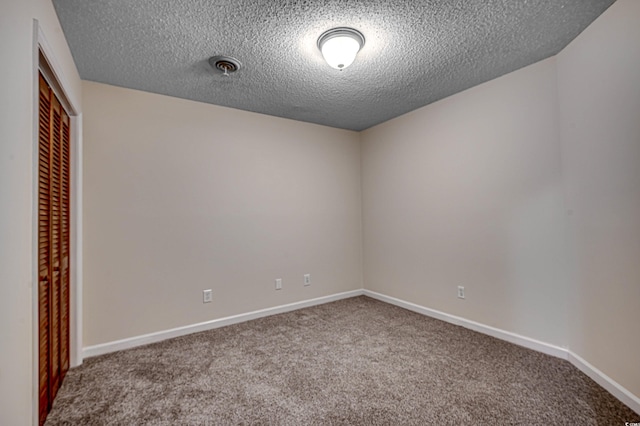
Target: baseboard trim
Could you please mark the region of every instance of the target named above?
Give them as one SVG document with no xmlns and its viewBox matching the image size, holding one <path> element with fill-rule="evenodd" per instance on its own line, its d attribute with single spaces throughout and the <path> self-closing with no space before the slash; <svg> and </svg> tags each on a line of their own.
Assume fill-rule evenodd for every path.
<svg viewBox="0 0 640 426">
<path fill-rule="evenodd" d="M 640 398 L 636 396 L 604 373 L 578 355 L 570 351 L 568 353 L 568 361 L 594 381 L 605 389 L 639 415 L 640 415 Z"/>
<path fill-rule="evenodd" d="M 452 315 L 389 296 L 368 290 L 364 290 L 364 294 L 375 299 L 401 307 L 424 315 L 457 325 L 524 347 L 559 358 L 564 359 L 568 359 L 568 349 L 543 342 L 514 333 L 486 325 L 460 317 Z"/>
<path fill-rule="evenodd" d="M 205 322 L 96 345 L 85 347 L 82 352 L 83 358 L 101 355 L 117 351 L 136 347 L 198 332 L 209 330 L 256 319 L 349 298 L 363 295 L 427 316 L 460 326 L 524 347 L 559 358 L 567 360 L 573 365 L 605 389 L 635 412 L 640 415 L 640 398 L 622 386 L 578 355 L 567 349 L 473 321 L 402 300 L 366 289 L 355 290 L 264 309 Z"/>
<path fill-rule="evenodd" d="M 391 304 L 434 318 L 470 329 L 524 347 L 559 358 L 567 360 L 573 365 L 638 414 L 640 414 L 640 399 L 631 392 L 576 354 L 567 349 L 533 339 L 514 333 L 499 329 L 446 313 L 365 289 L 363 295 Z"/>
<path fill-rule="evenodd" d="M 259 310 L 247 313 L 226 317 L 204 322 L 157 332 L 91 346 L 83 348 L 83 358 L 91 357 L 140 346 L 194 333 L 213 329 L 265 317 L 340 300 L 363 295 L 364 291 L 361 289 L 355 290 L 278 306 Z"/>
</svg>

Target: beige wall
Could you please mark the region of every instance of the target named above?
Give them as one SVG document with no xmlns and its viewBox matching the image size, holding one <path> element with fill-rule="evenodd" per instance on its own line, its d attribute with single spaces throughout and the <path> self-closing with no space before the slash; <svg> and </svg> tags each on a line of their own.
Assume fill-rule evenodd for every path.
<svg viewBox="0 0 640 426">
<path fill-rule="evenodd" d="M 361 288 L 360 135 L 351 132 L 105 85 L 87 82 L 83 84 L 84 108 L 84 237 L 84 343 L 88 346 L 241 313 Z M 213 303 L 202 304 L 202 289 L 213 289 Z M 312 286 L 303 287 L 304 273 L 312 274 Z M 275 292 L 274 279 L 283 278 L 283 289 Z"/>
<path fill-rule="evenodd" d="M 56 57 L 71 95 L 76 101 L 80 100 L 80 80 L 50 0 L 4 0 L 1 5 L 0 22 L 0 55 L 2 62 L 0 69 L 0 346 L 0 425 L 25 425 L 31 423 L 36 400 L 33 389 L 32 276 L 32 239 L 34 182 L 33 178 L 34 132 L 34 95 L 38 88 L 34 87 L 33 60 L 33 18 L 37 19 Z"/>
<path fill-rule="evenodd" d="M 568 222 L 572 239 L 573 283 L 570 309 L 571 325 L 571 349 L 639 397 L 640 395 L 640 2 L 636 0 L 619 0 L 557 56 L 558 64 L 562 144 L 563 171 L 568 209 L 572 212 Z"/>
<path fill-rule="evenodd" d="M 556 345 L 566 346 L 565 237 L 559 142 L 555 59 L 551 58 L 450 97 L 370 129 L 363 134 L 363 156 L 364 278 L 368 289 Z M 466 300 L 456 298 L 458 284 L 466 288 Z"/>
<path fill-rule="evenodd" d="M 640 144 L 640 1 L 619 0 L 555 58 L 548 59 L 395 119 L 362 133 L 364 276 L 366 288 L 546 342 L 566 347 L 636 395 L 640 395 L 640 331 Z M 456 300 L 457 285 L 466 286 L 467 300 Z"/>
</svg>

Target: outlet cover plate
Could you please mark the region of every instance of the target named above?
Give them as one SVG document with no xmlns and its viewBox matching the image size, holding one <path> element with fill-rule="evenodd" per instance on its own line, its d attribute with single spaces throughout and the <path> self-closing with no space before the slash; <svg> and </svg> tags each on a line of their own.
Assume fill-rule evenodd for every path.
<svg viewBox="0 0 640 426">
<path fill-rule="evenodd" d="M 210 289 L 205 289 L 207 290 L 203 290 L 203 303 L 211 303 L 212 301 L 212 290 Z"/>
</svg>

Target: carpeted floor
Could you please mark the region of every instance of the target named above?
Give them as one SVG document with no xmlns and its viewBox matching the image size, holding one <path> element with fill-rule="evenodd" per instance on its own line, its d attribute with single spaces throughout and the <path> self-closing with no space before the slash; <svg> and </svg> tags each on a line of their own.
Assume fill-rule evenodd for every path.
<svg viewBox="0 0 640 426">
<path fill-rule="evenodd" d="M 365 297 L 358 297 L 187 336 L 85 360 L 83 366 L 70 370 L 48 418 L 47 425 L 427 425 L 622 425 L 626 422 L 639 422 L 640 417 L 567 362 Z"/>
</svg>

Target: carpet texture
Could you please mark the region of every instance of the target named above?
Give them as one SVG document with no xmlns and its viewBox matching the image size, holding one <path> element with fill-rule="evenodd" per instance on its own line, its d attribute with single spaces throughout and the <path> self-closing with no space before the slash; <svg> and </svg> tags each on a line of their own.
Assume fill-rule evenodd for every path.
<svg viewBox="0 0 640 426">
<path fill-rule="evenodd" d="M 431 425 L 622 425 L 626 422 L 639 422 L 640 417 L 567 362 L 387 304 L 363 296 L 256 320 L 85 360 L 83 365 L 69 371 L 47 420 L 47 425 Z"/>
</svg>

